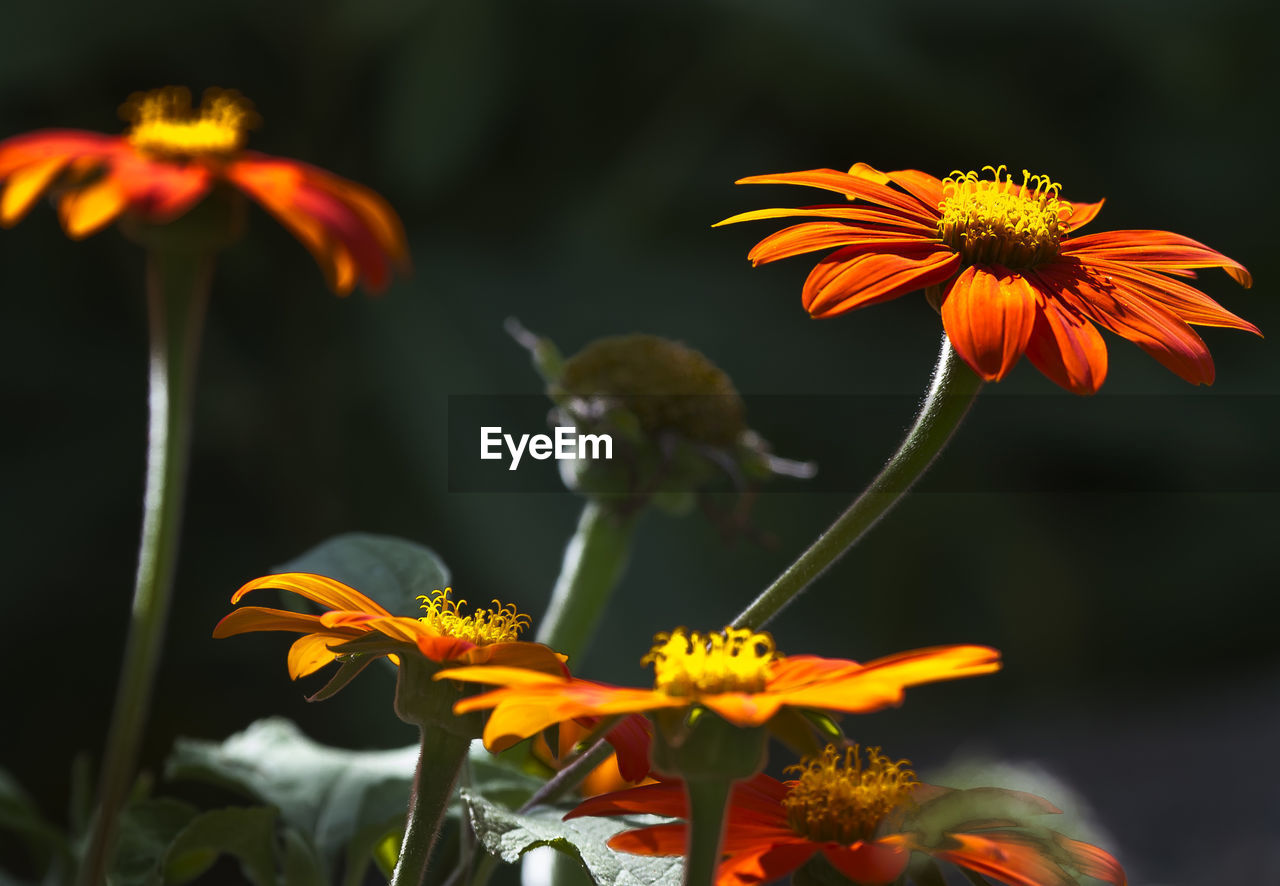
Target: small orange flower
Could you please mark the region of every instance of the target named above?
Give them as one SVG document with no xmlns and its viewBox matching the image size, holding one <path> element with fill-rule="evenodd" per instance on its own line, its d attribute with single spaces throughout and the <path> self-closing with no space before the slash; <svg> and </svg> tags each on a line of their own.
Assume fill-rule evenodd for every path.
<svg viewBox="0 0 1280 886">
<path fill-rule="evenodd" d="M 392 615 L 379 604 L 344 583 L 321 576 L 301 572 L 264 576 L 244 585 L 230 598 L 233 605 L 254 589 L 277 588 L 295 593 L 331 609 L 319 616 L 261 607 L 243 607 L 225 616 L 213 630 L 215 639 L 256 631 L 289 631 L 304 634 L 290 648 L 287 663 L 292 680 L 314 673 L 347 652 L 358 651 L 391 656 L 416 652 L 431 661 L 524 668 L 532 672 L 567 675 L 563 657 L 544 645 L 516 640 L 530 619 L 495 601 L 493 610 L 480 609 L 468 616 L 460 615 L 459 603 L 449 598 L 450 590 L 438 591 L 430 598 L 422 597 L 424 614 L 419 618 Z"/>
<path fill-rule="evenodd" d="M 815 218 L 778 231 L 758 243 L 748 256 L 755 265 L 836 246 L 809 274 L 802 291 L 803 306 L 815 317 L 827 317 L 899 297 L 915 290 L 937 287 L 943 324 L 954 350 L 986 381 L 1003 379 L 1023 354 L 1052 381 L 1077 394 L 1096 393 L 1107 373 L 1107 351 L 1095 323 L 1135 343 L 1176 374 L 1192 383 L 1213 383 L 1214 369 L 1211 353 L 1189 324 L 1235 328 L 1260 334 L 1256 326 L 1231 313 L 1179 278 L 1194 278 L 1196 268 L 1220 267 L 1246 288 L 1253 282 L 1244 266 L 1194 240 L 1166 231 L 1128 230 L 1073 236 L 1097 215 L 1103 203 L 1069 203 L 1059 199 L 1060 186 L 1046 177 L 1025 174 L 1019 184 L 1001 168 L 986 167 L 992 180 L 958 171 L 941 180 L 919 170 L 880 171 L 860 162 L 847 173 L 826 169 L 742 178 L 738 183 L 796 184 L 833 191 L 855 203 L 744 212 L 718 224 L 786 217 Z"/>
<path fill-rule="evenodd" d="M 375 292 L 387 286 L 390 263 L 408 264 L 404 233 L 397 215 L 381 197 L 364 187 L 304 163 L 243 150 L 247 130 L 257 119 L 248 101 L 233 91 L 207 90 L 198 111 L 192 109 L 189 90 L 171 87 L 133 95 L 120 111 L 133 125 L 127 134 L 115 136 L 75 130 L 43 130 L 0 141 L 0 224 L 9 228 L 18 222 L 46 189 L 55 188 L 62 227 L 73 240 L 89 236 L 126 213 L 147 223 L 164 224 L 179 218 L 220 185 L 231 186 L 258 202 L 311 251 L 336 293 L 347 295 L 359 277 Z"/>
<path fill-rule="evenodd" d="M 1104 850 L 1043 828 L 1021 826 L 1026 817 L 1061 812 L 1049 802 L 1030 794 L 992 788 L 958 791 L 919 783 L 904 761 L 893 761 L 871 748 L 864 765 L 856 746 L 841 752 L 829 745 L 822 754 L 791 768 L 800 778 L 782 783 L 762 773 L 732 788 L 722 849 L 724 856 L 717 873 L 716 886 L 751 886 L 784 878 L 819 856 L 851 882 L 868 885 L 893 883 L 906 871 L 912 852 L 919 852 L 1014 886 L 1064 886 L 1077 882 L 1076 873 L 1125 886 L 1125 875 L 1119 863 Z M 643 814 L 688 818 L 684 786 L 675 780 L 590 798 L 565 817 Z M 672 856 L 685 854 L 686 825 L 674 822 L 623 832 L 610 839 L 609 846 L 619 851 L 648 856 Z M 944 882 L 936 867 L 930 877 L 916 882 Z"/>
<path fill-rule="evenodd" d="M 999 652 L 982 646 L 948 646 L 904 652 L 865 663 L 812 656 L 781 657 L 770 634 L 730 628 L 708 636 L 680 628 L 670 634 L 659 634 L 644 662 L 655 665 L 654 689 L 622 688 L 552 673 L 502 667 L 458 667 L 442 671 L 435 677 L 497 685 L 503 687 L 457 702 L 455 713 L 493 708 L 484 735 L 486 746 L 499 751 L 558 722 L 584 717 L 606 717 L 701 705 L 741 728 L 762 726 L 785 708 L 813 709 L 843 713 L 866 713 L 900 703 L 907 686 L 993 672 L 999 668 Z"/>
</svg>

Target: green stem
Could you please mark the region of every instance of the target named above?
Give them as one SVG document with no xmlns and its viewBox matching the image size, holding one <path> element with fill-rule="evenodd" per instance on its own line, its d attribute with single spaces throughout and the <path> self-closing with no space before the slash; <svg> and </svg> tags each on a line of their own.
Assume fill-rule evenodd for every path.
<svg viewBox="0 0 1280 886">
<path fill-rule="evenodd" d="M 540 787 L 517 811 L 521 813 L 527 812 L 538 805 L 553 803 L 562 796 L 577 787 L 595 768 L 608 759 L 613 750 L 602 735 L 592 746 Z"/>
<path fill-rule="evenodd" d="M 133 779 L 141 734 L 147 718 L 171 600 L 187 466 L 194 382 L 202 323 L 212 274 L 213 254 L 155 250 L 148 252 L 147 283 L 150 322 L 149 429 L 143 523 L 129 630 L 103 762 L 97 814 L 79 881 L 86 886 L 100 886 L 105 880 L 119 817 Z"/>
<path fill-rule="evenodd" d="M 575 660 L 583 654 L 611 594 L 626 566 L 636 518 L 619 516 L 597 501 L 587 500 L 576 529 L 565 550 L 560 573 L 552 593 L 548 609 L 540 624 L 536 639 Z"/>
<path fill-rule="evenodd" d="M 420 726 L 421 747 L 410 798 L 408 818 L 401 848 L 390 886 L 418 886 L 427 882 L 427 870 L 430 854 L 440 830 L 454 786 L 470 745 L 469 738 L 429 725 Z"/>
<path fill-rule="evenodd" d="M 733 625 L 755 630 L 762 627 L 851 547 L 887 513 L 925 472 L 947 443 L 965 416 L 982 386 L 982 380 L 957 356 L 945 333 L 930 388 L 914 423 L 896 452 L 869 485 L 825 532 L 733 621 Z"/>
<path fill-rule="evenodd" d="M 684 886 L 712 886 L 720 860 L 725 817 L 733 780 L 728 778 L 689 779 L 685 783 L 689 812 L 686 857 L 683 882 Z"/>
</svg>

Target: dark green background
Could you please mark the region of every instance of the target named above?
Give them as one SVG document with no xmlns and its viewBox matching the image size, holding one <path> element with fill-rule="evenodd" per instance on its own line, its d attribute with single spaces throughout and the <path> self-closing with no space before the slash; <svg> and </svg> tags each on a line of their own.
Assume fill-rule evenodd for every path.
<svg viewBox="0 0 1280 886">
<path fill-rule="evenodd" d="M 131 91 L 167 84 L 240 88 L 265 118 L 252 147 L 313 162 L 378 189 L 406 221 L 415 269 L 380 298 L 333 298 L 307 252 L 262 212 L 219 264 L 202 357 L 190 493 L 174 615 L 145 756 L 155 764 L 178 734 L 221 737 L 268 713 L 289 715 L 314 736 L 355 747 L 409 742 L 381 673 L 326 704 L 309 707 L 285 673 L 286 636 L 209 639 L 236 586 L 339 531 L 388 532 L 429 543 L 447 559 L 462 595 L 541 612 L 579 505 L 570 495 L 446 494 L 446 395 L 534 393 L 539 382 L 500 325 L 511 314 L 572 352 L 597 335 L 639 331 L 677 337 L 705 351 L 749 394 L 904 396 L 896 427 L 861 428 L 853 409 L 763 428 L 780 453 L 801 458 L 842 438 L 893 437 L 929 376 L 940 323 L 920 296 L 819 323 L 798 304 L 806 258 L 751 271 L 744 254 L 772 226 L 708 227 L 738 210 L 824 200 L 798 189 L 734 188 L 739 176 L 859 162 L 944 173 L 999 163 L 1053 175 L 1069 200 L 1109 200 L 1094 229 L 1165 228 L 1202 240 L 1250 266 L 1259 284 L 1246 293 L 1216 270 L 1201 276 L 1205 292 L 1277 335 L 1275 44 L 1274 8 L 1241 0 L 1103 3 L 624 2 L 236 3 L 23 4 L 7 10 L 0 40 L 0 136 L 54 125 L 118 132 L 115 108 Z M 966 752 L 1041 763 L 1083 791 L 1136 884 L 1269 883 L 1280 877 L 1275 563 L 1280 377 L 1273 340 L 1209 328 L 1219 382 L 1195 391 L 1130 344 L 1109 335 L 1111 373 L 1098 399 L 1071 398 L 1024 364 L 983 397 L 945 468 L 973 483 L 915 495 L 774 624 L 781 649 L 864 658 L 924 644 L 982 641 L 1004 650 L 1001 675 L 915 691 L 905 707 L 850 726 L 855 735 L 930 769 Z M 71 755 L 101 748 L 128 607 L 142 485 L 146 345 L 141 253 L 113 230 L 71 244 L 45 205 L 1 238 L 0 392 L 6 419 L 0 455 L 7 707 L 0 756 L 54 816 L 62 815 Z M 724 623 L 833 517 L 847 495 L 763 495 L 755 519 L 778 546 L 724 545 L 708 523 L 651 516 L 641 526 L 630 570 L 581 673 L 634 684 L 653 631 Z M 1208 459 L 1230 460 L 1242 484 L 1190 483 Z M 1033 421 L 1019 421 L 1014 393 L 1038 398 Z M 1222 398 L 1226 408 L 1198 409 L 1199 397 Z"/>
</svg>

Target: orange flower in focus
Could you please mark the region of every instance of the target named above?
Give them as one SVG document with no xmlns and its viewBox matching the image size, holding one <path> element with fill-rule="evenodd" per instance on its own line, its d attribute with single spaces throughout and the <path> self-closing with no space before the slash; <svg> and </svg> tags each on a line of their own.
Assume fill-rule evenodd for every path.
<svg viewBox="0 0 1280 886">
<path fill-rule="evenodd" d="M 200 109 L 193 111 L 189 90 L 171 87 L 133 95 L 120 111 L 133 125 L 127 134 L 116 136 L 73 130 L 43 130 L 0 141 L 0 224 L 9 228 L 18 222 L 45 190 L 54 189 L 61 225 L 72 239 L 84 238 L 125 214 L 147 223 L 166 224 L 185 214 L 218 186 L 230 186 L 259 203 L 311 251 L 336 293 L 347 295 L 359 278 L 374 292 L 386 287 L 392 263 L 407 267 L 407 252 L 402 225 L 393 209 L 373 191 L 308 164 L 243 150 L 247 130 L 257 121 L 249 101 L 232 91 L 206 90 Z"/>
<path fill-rule="evenodd" d="M 654 689 L 623 688 L 546 672 L 504 667 L 461 667 L 442 670 L 436 677 L 503 687 L 457 702 L 455 713 L 493 708 L 483 738 L 490 749 L 501 750 L 556 723 L 584 717 L 607 717 L 702 705 L 740 728 L 762 726 L 788 707 L 844 713 L 866 713 L 900 703 L 907 686 L 993 672 L 999 669 L 999 653 L 982 646 L 946 646 L 901 653 L 865 663 L 812 656 L 781 657 L 770 634 L 730 628 L 707 636 L 680 628 L 670 634 L 659 634 L 644 662 L 654 664 Z"/>
<path fill-rule="evenodd" d="M 1103 203 L 1069 203 L 1059 199 L 1060 186 L 1043 176 L 1024 175 L 1019 184 L 1001 168 L 985 167 L 992 180 L 958 171 L 941 180 L 918 170 L 882 172 L 860 162 L 847 173 L 826 169 L 742 178 L 738 183 L 796 184 L 833 191 L 854 202 L 745 212 L 718 224 L 787 217 L 811 218 L 766 237 L 748 255 L 754 265 L 834 247 L 809 274 L 802 291 L 803 304 L 812 316 L 822 318 L 886 301 L 919 289 L 942 287 L 933 297 L 952 346 L 976 373 L 989 382 L 1003 378 L 1023 354 L 1052 381 L 1077 394 L 1096 393 L 1107 373 L 1107 350 L 1095 323 L 1135 343 L 1184 380 L 1212 384 L 1215 367 L 1207 347 L 1190 325 L 1229 327 L 1260 334 L 1256 326 L 1231 313 L 1180 278 L 1194 278 L 1197 268 L 1220 267 L 1245 288 L 1253 283 L 1246 267 L 1198 242 L 1171 232 L 1147 230 L 1112 231 L 1076 237 L 1074 233 L 1097 215 Z"/>
<path fill-rule="evenodd" d="M 422 600 L 424 615 L 420 618 L 393 615 L 359 591 L 333 579 L 305 573 L 269 575 L 244 584 L 230 599 L 234 605 L 253 589 L 274 588 L 290 591 L 331 609 L 320 616 L 255 606 L 242 607 L 225 616 L 214 628 L 213 637 L 220 638 L 257 631 L 288 631 L 304 634 L 290 648 L 287 661 L 290 678 L 297 679 L 317 671 L 347 652 L 364 652 L 392 656 L 416 652 L 430 661 L 525 668 L 533 672 L 561 675 L 568 673 L 563 657 L 544 645 L 516 640 L 530 619 L 495 601 L 493 610 L 480 609 L 463 617 L 448 588 Z"/>
<path fill-rule="evenodd" d="M 905 871 L 915 851 L 1014 886 L 1066 886 L 1077 882 L 1076 873 L 1124 886 L 1126 879 L 1120 864 L 1103 850 L 1025 821 L 1030 817 L 1061 812 L 1049 802 L 1031 794 L 990 788 L 959 792 L 919 783 L 904 761 L 892 761 L 871 748 L 864 764 L 856 746 L 841 753 L 829 745 L 823 754 L 791 767 L 800 778 L 782 783 L 762 773 L 732 788 L 722 849 L 724 857 L 717 872 L 716 886 L 754 886 L 787 877 L 818 856 L 847 879 L 865 885 L 894 883 Z M 688 818 L 684 784 L 670 781 L 588 799 L 565 817 L 646 814 Z M 607 844 L 618 851 L 647 856 L 677 856 L 686 852 L 686 824 L 674 822 L 618 833 Z M 915 882 L 943 883 L 942 873 L 932 864 L 932 871 L 915 877 Z"/>
</svg>

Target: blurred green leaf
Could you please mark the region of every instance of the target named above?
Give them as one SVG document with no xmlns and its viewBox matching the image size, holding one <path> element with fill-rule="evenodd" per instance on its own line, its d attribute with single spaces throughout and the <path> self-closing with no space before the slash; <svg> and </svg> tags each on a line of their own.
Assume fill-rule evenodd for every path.
<svg viewBox="0 0 1280 886">
<path fill-rule="evenodd" d="M 283 835 L 284 849 L 283 878 L 284 886 L 329 886 L 329 879 L 320 860 L 313 849 L 299 832 L 292 828 L 286 828 Z"/>
<path fill-rule="evenodd" d="M 161 863 L 174 839 L 197 817 L 198 811 L 189 804 L 168 798 L 145 799 L 130 805 L 121 814 L 119 838 L 112 864 L 110 881 L 113 886 L 158 886 L 163 883 Z"/>
<path fill-rule="evenodd" d="M 276 810 L 271 807 L 237 807 L 208 811 L 196 816 L 175 838 L 168 848 L 163 861 L 164 882 L 180 884 L 190 881 L 205 871 L 220 854 L 230 854 L 239 859 L 246 878 L 257 886 L 276 886 L 275 837 Z"/>
<path fill-rule="evenodd" d="M 924 803 L 910 816 L 909 827 L 920 834 L 921 841 L 928 846 L 937 845 L 946 832 L 972 828 L 975 824 L 998 822 L 1011 827 L 1034 827 L 1031 817 L 1058 812 L 1048 801 L 1033 794 L 996 788 L 974 788 L 951 791 Z"/>
<path fill-rule="evenodd" d="M 419 610 L 418 596 L 430 596 L 433 591 L 447 587 L 450 581 L 450 571 L 436 553 L 425 546 L 400 538 L 364 533 L 348 533 L 331 538 L 277 568 L 278 572 L 304 572 L 322 575 L 343 582 L 371 598 L 395 615 L 411 615 Z"/>
<path fill-rule="evenodd" d="M 623 818 L 586 817 L 566 822 L 561 819 L 569 807 L 539 807 L 527 814 L 520 814 L 492 803 L 470 790 L 464 790 L 461 795 L 468 808 L 473 828 L 487 850 L 509 863 L 514 863 L 527 851 L 542 846 L 549 846 L 579 861 L 599 886 L 675 886 L 682 881 L 682 860 L 678 857 L 649 857 L 616 852 L 606 847 L 606 840 L 621 830 L 658 823 L 664 820 L 653 816 L 630 816 Z"/>
</svg>

